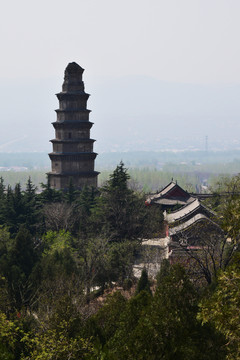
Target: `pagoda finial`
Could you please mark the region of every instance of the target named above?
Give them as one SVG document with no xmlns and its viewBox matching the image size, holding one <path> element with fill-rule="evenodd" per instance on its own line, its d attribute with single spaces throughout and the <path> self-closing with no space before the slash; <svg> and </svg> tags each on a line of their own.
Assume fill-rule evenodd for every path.
<svg viewBox="0 0 240 360">
<path fill-rule="evenodd" d="M 79 65 L 75 62 L 70 62 L 67 66 L 65 70 L 64 77 L 64 82 L 62 87 L 62 91 L 65 92 L 84 92 L 84 84 L 82 80 L 82 75 L 84 71 L 84 69 Z"/>
<path fill-rule="evenodd" d="M 68 64 L 65 70 L 65 76 L 67 75 L 74 74 L 75 77 L 77 73 L 81 73 L 81 75 L 84 71 L 84 69 L 79 65 L 75 62 L 72 62 Z"/>
</svg>

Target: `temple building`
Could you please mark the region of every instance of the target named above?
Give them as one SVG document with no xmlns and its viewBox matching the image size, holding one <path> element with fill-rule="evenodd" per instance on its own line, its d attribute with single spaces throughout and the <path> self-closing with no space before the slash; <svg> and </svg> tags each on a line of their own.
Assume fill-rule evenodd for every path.
<svg viewBox="0 0 240 360">
<path fill-rule="evenodd" d="M 179 208 L 188 204 L 192 203 L 195 199 L 195 197 L 194 197 L 180 187 L 176 182 L 172 181 L 167 185 L 167 186 L 160 191 L 160 192 L 153 195 L 150 195 L 146 201 L 146 205 L 150 205 L 154 204 L 159 205 L 161 206 L 162 210 L 172 210 L 176 208 Z"/>
<path fill-rule="evenodd" d="M 62 87 L 62 91 L 56 95 L 59 101 L 59 109 L 55 111 L 57 114 L 57 119 L 53 124 L 55 131 L 55 139 L 51 140 L 53 148 L 53 150 L 49 155 L 51 162 L 51 172 L 48 173 L 48 178 L 50 182 L 50 186 L 55 189 L 64 189 L 68 188 L 71 180 L 75 188 L 81 189 L 85 185 L 97 187 L 97 178 L 99 173 L 94 170 L 94 163 L 97 155 L 93 150 L 94 140 L 90 138 L 90 130 L 93 124 L 89 119 L 90 110 L 87 109 L 87 101 L 90 95 L 85 93 L 84 86 L 82 79 L 82 75 L 84 71 L 77 63 L 73 62 L 66 67 L 64 81 Z"/>
<path fill-rule="evenodd" d="M 164 218 L 167 223 L 171 225 L 171 224 L 180 225 L 180 223 L 186 222 L 190 219 L 192 219 L 197 215 L 199 214 L 204 215 L 209 218 L 214 218 L 215 214 L 213 211 L 202 204 L 199 199 L 196 198 L 196 199 L 177 210 L 169 213 L 167 213 L 166 209 L 164 212 Z"/>
<path fill-rule="evenodd" d="M 189 259 L 198 256 L 203 256 L 210 248 L 217 252 L 224 236 L 224 232 L 216 222 L 216 214 L 209 208 L 201 203 L 201 199 L 208 198 L 200 194 L 191 194 L 184 190 L 176 182 L 172 181 L 159 192 L 148 197 L 146 201 L 146 206 L 160 206 L 164 214 L 164 235 L 160 234 L 161 238 L 151 239 L 151 245 L 154 243 L 161 253 L 163 258 L 169 259 L 170 263 L 180 262 L 184 264 L 189 264 Z M 150 241 L 145 241 L 143 245 L 150 245 Z"/>
</svg>

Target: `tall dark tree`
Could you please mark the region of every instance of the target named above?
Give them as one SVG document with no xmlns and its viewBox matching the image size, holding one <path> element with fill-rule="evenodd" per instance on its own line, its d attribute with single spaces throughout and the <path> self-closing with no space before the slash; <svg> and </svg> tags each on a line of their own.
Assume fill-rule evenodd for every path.
<svg viewBox="0 0 240 360">
<path fill-rule="evenodd" d="M 24 192 L 24 198 L 25 216 L 25 220 L 24 222 L 26 227 L 32 234 L 36 233 L 36 229 L 38 226 L 39 218 L 38 220 L 39 214 L 39 212 L 37 202 L 36 187 L 32 182 L 30 176 L 26 184 L 26 189 Z"/>
<path fill-rule="evenodd" d="M 138 282 L 136 291 L 136 295 L 140 293 L 142 291 L 146 291 L 150 293 L 151 293 L 150 284 L 150 282 L 148 278 L 148 274 L 146 269 L 145 267 L 142 271 L 141 276 Z"/>
<path fill-rule="evenodd" d="M 91 237 L 99 233 L 101 228 L 101 224 L 99 224 L 99 213 L 96 214 L 96 208 L 95 208 L 98 195 L 98 190 L 93 187 L 85 186 L 81 191 L 79 195 L 74 204 L 74 215 L 75 219 L 74 232 L 79 233 L 83 236 L 89 236 Z"/>
<path fill-rule="evenodd" d="M 166 276 L 169 276 L 171 268 L 170 267 L 170 263 L 168 259 L 163 259 L 161 262 L 161 266 L 160 270 L 157 275 L 157 284 L 158 286 L 161 285 L 162 282 Z"/>
<path fill-rule="evenodd" d="M 126 168 L 124 167 L 124 163 L 121 161 L 120 163 L 113 172 L 110 176 L 106 190 L 112 190 L 124 192 L 128 191 L 128 181 L 130 178 Z"/>
<path fill-rule="evenodd" d="M 69 180 L 69 182 L 68 187 L 65 193 L 64 194 L 64 199 L 68 202 L 66 203 L 72 204 L 76 199 L 79 193 L 80 192 L 76 190 L 73 184 L 73 181 L 71 177 Z"/>
<path fill-rule="evenodd" d="M 5 209 L 6 201 L 6 188 L 4 184 L 4 181 L 2 177 L 0 177 L 0 224 L 4 224 L 5 220 L 4 207 Z"/>
<path fill-rule="evenodd" d="M 6 195 L 6 197 L 4 209 L 4 224 L 7 225 L 11 234 L 16 234 L 17 230 L 16 217 L 15 204 L 14 197 L 14 193 L 10 185 L 8 185 Z"/>
<path fill-rule="evenodd" d="M 13 311 L 13 309 L 20 310 L 23 305 L 27 305 L 29 302 L 31 290 L 30 291 L 31 285 L 28 281 L 33 268 L 37 259 L 36 254 L 34 247 L 34 242 L 32 237 L 28 230 L 23 226 L 21 226 L 18 232 L 16 237 L 7 247 L 7 253 L 0 258 L 0 270 L 3 276 L 6 278 L 8 286 L 8 293 L 11 300 L 11 307 Z"/>
<path fill-rule="evenodd" d="M 129 176 L 123 163 L 121 162 L 114 171 L 106 185 L 102 189 L 101 195 L 99 200 L 102 213 L 101 213 L 104 230 L 110 241 L 118 242 L 127 239 L 129 240 L 134 239 L 140 239 L 144 233 L 143 229 L 144 229 L 145 220 L 147 216 L 144 197 L 135 192 L 128 187 Z"/>
<path fill-rule="evenodd" d="M 49 177 L 47 180 L 47 184 L 43 184 L 42 182 L 41 186 L 43 190 L 39 196 L 39 199 L 42 204 L 52 202 L 58 202 L 62 200 L 62 193 L 60 190 L 58 191 L 52 188 L 51 189 Z"/>
</svg>

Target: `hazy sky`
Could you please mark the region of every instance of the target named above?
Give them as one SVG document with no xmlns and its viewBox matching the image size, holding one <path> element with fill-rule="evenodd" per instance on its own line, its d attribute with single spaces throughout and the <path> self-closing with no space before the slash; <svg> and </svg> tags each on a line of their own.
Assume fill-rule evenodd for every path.
<svg viewBox="0 0 240 360">
<path fill-rule="evenodd" d="M 112 149 L 143 149 L 143 144 L 148 140 L 147 150 L 153 145 L 155 150 L 189 141 L 203 147 L 206 135 L 209 139 L 209 148 L 212 141 L 218 141 L 220 148 L 225 140 L 240 147 L 240 20 L 240 0 L 38 0 L 1 0 L 0 23 L 0 42 L 1 46 L 0 69 L 0 151 L 42 150 L 49 151 L 51 147 L 48 140 L 54 137 L 54 132 L 51 124 L 56 118 L 53 111 L 58 105 L 55 93 L 61 91 L 65 67 L 70 62 L 75 61 L 85 68 L 84 78 L 86 89 L 91 95 L 88 107 L 93 110 L 90 120 L 94 122 L 92 136 L 97 139 L 96 147 L 105 151 Z"/>
<path fill-rule="evenodd" d="M 198 83 L 240 83 L 240 43 L 239 39 L 240 29 L 240 0 L 234 0 L 48 0 L 1 0 L 0 29 L 1 57 L 0 78 L 37 78 L 62 76 L 63 70 L 68 62 L 75 61 L 85 68 L 89 77 L 120 77 L 124 75 L 147 75 L 166 81 Z"/>
</svg>

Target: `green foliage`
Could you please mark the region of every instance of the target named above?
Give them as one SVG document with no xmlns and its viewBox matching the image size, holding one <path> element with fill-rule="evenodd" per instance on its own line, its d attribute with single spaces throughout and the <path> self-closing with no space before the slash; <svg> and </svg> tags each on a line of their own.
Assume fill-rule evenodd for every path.
<svg viewBox="0 0 240 360">
<path fill-rule="evenodd" d="M 146 269 L 145 267 L 142 271 L 141 276 L 138 282 L 136 291 L 136 295 L 140 293 L 142 291 L 146 291 L 150 293 L 151 293 L 150 284 L 148 277 L 148 274 Z"/>
<path fill-rule="evenodd" d="M 72 178 L 70 178 L 69 183 L 67 190 L 64 194 L 64 198 L 66 199 L 67 203 L 72 204 L 76 199 L 79 193 L 75 188 L 73 184 L 73 182 Z"/>
<path fill-rule="evenodd" d="M 170 272 L 170 263 L 168 259 L 163 259 L 161 262 L 161 266 L 160 270 L 157 275 L 156 280 L 157 278 L 157 285 L 160 286 L 162 281 L 163 281 L 166 276 L 169 276 Z"/>
<path fill-rule="evenodd" d="M 23 193 L 23 198 L 25 210 L 25 217 L 23 222 L 24 224 L 32 234 L 34 234 L 38 225 L 39 209 L 38 211 L 37 198 L 36 191 L 37 189 L 35 185 L 33 185 L 33 183 L 30 177 L 29 178 L 26 184 L 26 189 Z"/>
<path fill-rule="evenodd" d="M 9 306 L 11 310 L 20 310 L 22 306 L 28 304 L 31 293 L 31 286 L 29 281 L 32 270 L 37 259 L 37 255 L 34 248 L 34 244 L 32 236 L 26 228 L 21 227 L 15 239 L 10 240 L 8 235 L 5 229 L 1 229 L 1 247 L 2 253 L 0 257 L 0 272 L 4 279 L 4 289 L 7 293 L 7 298 L 8 300 L 4 306 Z"/>
<path fill-rule="evenodd" d="M 39 198 L 42 204 L 47 203 L 53 202 L 57 202 L 61 201 L 62 196 L 62 192 L 51 188 L 49 177 L 47 180 L 47 184 L 42 183 L 41 186 L 43 190 L 40 195 Z"/>
<path fill-rule="evenodd" d="M 17 323 L 11 320 L 7 319 L 7 317 L 4 313 L 0 312 L 0 359 L 3 360 L 16 360 L 16 358 L 20 358 L 17 355 L 17 345 L 19 336 L 21 333 L 21 331 Z"/>
<path fill-rule="evenodd" d="M 60 253 L 62 251 L 66 248 L 71 249 L 72 235 L 68 232 L 64 232 L 66 231 L 62 230 L 58 232 L 54 231 L 49 231 L 44 235 L 42 239 L 44 248 L 43 255 L 50 255 L 55 253 L 56 252 Z"/>
<path fill-rule="evenodd" d="M 16 183 L 14 190 L 8 185 L 6 193 L 5 188 L 2 181 L 0 187 L 0 223 L 8 226 L 8 227 L 13 237 L 16 235 L 21 225 L 24 225 L 32 234 L 36 231 L 38 215 L 36 199 L 36 189 L 32 182 L 30 178 L 29 178 L 27 183 L 25 192 L 22 191 L 20 183 Z M 2 196 L 1 194 L 2 189 Z"/>
<path fill-rule="evenodd" d="M 109 283 L 119 281 L 117 282 L 123 283 L 125 278 L 132 278 L 132 274 L 133 264 L 135 259 L 135 255 L 140 245 L 139 241 L 124 241 L 120 243 L 109 243 L 108 250 L 105 255 L 105 265 L 102 269 L 100 275 L 105 283 Z"/>
<path fill-rule="evenodd" d="M 94 336 L 94 338 L 99 338 L 103 346 L 114 335 L 118 328 L 120 320 L 120 317 L 126 306 L 126 300 L 119 292 L 115 292 L 115 293 L 109 296 L 104 305 L 98 312 L 91 320 L 88 324 L 90 335 Z"/>
<path fill-rule="evenodd" d="M 112 190 L 118 190 L 122 192 L 123 192 L 127 191 L 128 187 L 127 183 L 130 178 L 126 168 L 124 167 L 124 163 L 121 161 L 120 163 L 109 177 L 107 191 L 111 189 Z"/>
<path fill-rule="evenodd" d="M 150 305 L 144 317 L 140 319 L 139 324 L 134 333 L 134 340 L 132 345 L 130 358 L 134 358 L 144 359 L 147 353 L 149 359 L 222 359 L 220 352 L 217 358 L 212 348 L 211 339 L 208 343 L 205 341 L 201 326 L 196 319 L 198 297 L 190 281 L 185 273 L 184 269 L 179 266 L 172 266 L 170 274 L 163 279 L 161 284 L 158 288 Z"/>
<path fill-rule="evenodd" d="M 17 265 L 21 270 L 27 278 L 30 274 L 36 260 L 36 256 L 35 255 L 33 239 L 31 235 L 28 230 L 24 227 L 22 226 L 19 231 L 17 235 L 13 244 L 13 246 L 10 252 L 11 260 L 13 265 Z"/>
<path fill-rule="evenodd" d="M 218 283 L 216 288 L 212 295 L 201 302 L 201 312 L 198 314 L 203 323 L 213 323 L 217 330 L 218 330 L 225 336 L 227 340 L 225 345 L 228 350 L 227 359 L 232 360 L 237 360 L 240 356 L 240 280 L 240 257 L 238 253 L 235 259 L 235 262 L 224 271 L 221 271 L 218 278 Z"/>
<path fill-rule="evenodd" d="M 111 296 L 106 303 L 99 311 L 90 322 L 90 333 L 93 337 L 99 339 L 94 344 L 99 358 L 114 359 L 143 359 L 141 360 L 149 359 L 153 360 L 164 359 L 188 359 L 217 360 L 225 358 L 225 352 L 220 348 L 223 344 L 222 338 L 209 326 L 202 326 L 200 322 L 196 318 L 198 310 L 198 296 L 186 274 L 183 268 L 177 265 L 172 267 L 167 275 L 163 279 L 154 296 L 151 296 L 149 292 L 142 291 L 127 302 L 120 294 Z"/>
<path fill-rule="evenodd" d="M 4 224 L 5 217 L 4 214 L 4 206 L 6 198 L 5 188 L 4 181 L 2 177 L 0 177 L 0 224 Z"/>
<path fill-rule="evenodd" d="M 29 327 L 28 321 L 26 319 L 22 319 L 22 313 L 14 313 L 11 318 L 7 317 L 3 312 L 0 312 L 0 360 L 19 360 L 23 358 L 27 354 L 27 350 L 23 342 L 24 337 L 28 335 Z"/>
<path fill-rule="evenodd" d="M 29 350 L 30 356 L 22 356 L 20 360 L 30 360 L 34 359 L 39 360 L 70 360 L 87 359 L 92 351 L 92 347 L 89 341 L 86 340 L 79 336 L 73 337 L 69 336 L 68 329 L 70 324 L 63 320 L 58 324 L 58 329 L 52 329 L 44 330 L 40 333 L 33 336 L 26 334 L 22 340 L 25 344 L 25 345 Z"/>
<path fill-rule="evenodd" d="M 132 358 L 130 354 L 132 351 L 134 355 L 134 335 L 139 323 L 146 313 L 151 303 L 152 298 L 151 294 L 147 291 L 142 291 L 138 295 L 133 297 L 127 302 L 125 307 L 122 311 L 120 315 L 119 320 L 117 324 L 117 329 L 113 335 L 109 340 L 105 349 L 108 349 L 109 353 L 109 358 L 124 359 Z"/>
<path fill-rule="evenodd" d="M 103 230 L 111 242 L 112 241 L 119 242 L 123 240 L 139 239 L 145 236 L 150 228 L 152 228 L 154 232 L 160 231 L 163 220 L 162 213 L 157 209 L 150 209 L 145 206 L 145 197 L 141 194 L 129 189 L 128 184 L 129 176 L 125 167 L 122 161 L 111 176 L 110 174 L 110 179 L 102 189 L 99 201 L 99 206 L 101 207 L 101 211 L 99 215 L 104 225 Z"/>
<path fill-rule="evenodd" d="M 99 233 L 99 228 L 101 229 L 99 222 L 96 205 L 98 193 L 98 190 L 92 187 L 85 186 L 81 191 L 74 204 L 73 215 L 75 219 L 73 227 L 73 232 L 77 234 L 79 233 L 83 236 L 90 236 L 95 235 Z"/>
<path fill-rule="evenodd" d="M 228 242 L 222 248 L 224 267 L 219 261 L 213 246 L 216 268 L 222 267 L 227 270 L 220 273 L 217 287 L 208 290 L 209 298 L 201 301 L 201 312 L 198 307 L 202 292 L 198 293 L 182 267 L 170 265 L 167 259 L 163 261 L 157 279 L 157 291 L 151 296 L 147 274 L 144 270 L 137 286 L 136 295 L 128 300 L 117 292 L 110 296 L 102 306 L 100 299 L 94 299 L 92 290 L 96 285 L 99 294 L 114 282 L 128 290 L 133 281 L 133 264 L 141 246 L 141 239 L 161 234 L 163 219 L 162 210 L 157 206 L 146 207 L 144 194 L 133 189 L 128 171 L 121 162 L 113 172 L 103 187 L 98 190 L 88 187 L 77 193 L 72 185 L 64 192 L 52 190 L 48 182 L 41 194 L 36 194 L 36 188 L 29 177 L 24 192 L 18 182 L 14 188 L 6 187 L 0 178 L 0 255 L 0 321 L 0 359 L 19 359 L 22 352 L 22 359 L 140 359 L 178 359 L 219 360 L 224 359 L 227 350 L 229 359 L 235 359 L 239 354 L 239 290 L 239 266 L 231 260 L 239 241 L 239 195 L 237 190 L 229 199 L 218 198 L 214 206 L 223 212 L 223 224 L 232 238 L 232 243 Z M 152 177 L 156 180 L 159 174 L 156 170 Z M 20 321 L 16 317 L 16 311 L 21 312 Z"/>
<path fill-rule="evenodd" d="M 223 228 L 226 232 L 231 237 L 235 244 L 239 244 L 240 238 L 240 218 L 239 214 L 240 208 L 240 175 L 234 177 L 226 184 L 227 190 L 229 193 L 229 197 L 225 198 L 221 205 L 222 209 L 223 222 L 222 224 Z"/>
</svg>

